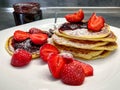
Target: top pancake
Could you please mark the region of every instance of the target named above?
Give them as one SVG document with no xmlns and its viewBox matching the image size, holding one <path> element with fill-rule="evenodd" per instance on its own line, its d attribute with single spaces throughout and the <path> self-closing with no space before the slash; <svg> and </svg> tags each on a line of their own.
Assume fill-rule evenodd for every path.
<svg viewBox="0 0 120 90">
<path fill-rule="evenodd" d="M 114 36 L 110 29 L 109 25 L 105 24 L 105 25 L 102 29 L 102 30 L 98 32 L 94 32 L 90 30 L 89 30 L 86 28 L 78 28 L 74 30 L 61 30 L 61 28 L 57 28 L 59 29 L 55 31 L 55 35 L 56 34 L 63 37 L 75 39 L 82 40 L 80 39 L 85 40 L 92 40 L 97 41 L 101 40 L 105 37 L 109 37 L 107 38 L 109 42 L 109 40 L 108 38 L 112 38 L 115 39 L 111 41 L 115 41 L 116 39 L 115 34 Z"/>
</svg>

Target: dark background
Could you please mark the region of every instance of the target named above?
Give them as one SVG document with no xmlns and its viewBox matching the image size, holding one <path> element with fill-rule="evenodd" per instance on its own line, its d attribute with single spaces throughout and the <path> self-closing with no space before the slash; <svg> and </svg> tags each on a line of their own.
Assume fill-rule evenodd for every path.
<svg viewBox="0 0 120 90">
<path fill-rule="evenodd" d="M 39 2 L 40 3 L 42 7 L 52 7 L 61 6 L 59 7 L 67 6 L 71 6 L 69 7 L 74 6 L 98 6 L 96 7 L 103 6 L 107 6 L 105 7 L 110 6 L 108 7 L 112 6 L 115 7 L 116 6 L 120 6 L 120 0 L 0 0 L 0 6 L 3 7 L 12 7 L 13 4 L 17 2 L 32 1 Z"/>
<path fill-rule="evenodd" d="M 54 7 L 51 9 L 47 9 L 49 10 L 44 9 L 42 10 L 43 12 L 43 19 L 48 18 L 54 18 L 55 14 L 55 12 L 56 8 L 55 10 L 54 8 L 59 7 L 73 7 L 71 8 L 75 7 L 79 7 L 81 8 L 85 7 L 87 9 L 84 9 L 85 13 L 86 13 L 86 17 L 89 17 L 90 16 L 92 12 L 96 12 L 99 15 L 104 16 L 104 17 L 108 23 L 108 24 L 118 27 L 120 27 L 120 0 L 0 0 L 0 19 L 1 17 L 0 22 L 0 30 L 6 29 L 12 27 L 16 26 L 15 25 L 13 14 L 12 15 L 13 10 L 12 6 L 14 3 L 23 2 L 28 2 L 33 1 L 31 2 L 36 2 L 40 3 L 41 7 L 41 8 L 52 7 Z M 58 16 L 59 17 L 63 17 L 67 12 L 68 14 L 68 11 L 61 9 L 57 9 L 59 13 Z M 97 9 L 93 7 L 99 7 L 98 9 Z M 100 7 L 104 7 L 105 8 L 102 8 Z M 71 9 L 68 10 L 71 11 Z M 91 8 L 92 6 L 93 8 Z M 112 6 L 112 10 L 111 8 Z M 76 10 L 78 10 L 77 8 Z"/>
</svg>

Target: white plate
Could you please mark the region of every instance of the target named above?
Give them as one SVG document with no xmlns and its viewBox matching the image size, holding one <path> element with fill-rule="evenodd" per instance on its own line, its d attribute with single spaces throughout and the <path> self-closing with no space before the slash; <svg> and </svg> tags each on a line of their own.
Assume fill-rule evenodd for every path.
<svg viewBox="0 0 120 90">
<path fill-rule="evenodd" d="M 12 35 L 14 31 L 19 29 L 22 30 L 28 31 L 29 28 L 36 27 L 45 30 L 50 30 L 48 29 L 53 27 L 53 25 L 54 19 L 47 19 L 43 20 L 15 27 L 0 31 L 0 37 L 1 35 L 0 42 L 0 90 L 68 90 L 66 89 L 71 90 L 120 90 L 120 48 L 118 47 L 118 49 L 105 59 L 100 59 L 92 61 L 85 61 L 85 62 L 90 64 L 93 66 L 94 70 L 94 76 L 85 78 L 84 84 L 83 84 L 79 86 L 72 86 L 66 85 L 61 82 L 61 80 L 57 80 L 53 79 L 49 71 L 47 64 L 42 62 L 40 59 L 34 60 L 27 66 L 22 68 L 17 68 L 13 67 L 10 65 L 11 57 L 6 51 L 5 48 L 5 43 L 8 37 Z M 120 38 L 119 33 L 120 35 L 120 29 L 115 27 L 111 26 L 111 30 L 115 33 L 118 38 L 117 42 L 119 47 L 120 46 Z M 61 23 L 66 21 L 62 18 L 58 18 L 58 23 Z"/>
</svg>

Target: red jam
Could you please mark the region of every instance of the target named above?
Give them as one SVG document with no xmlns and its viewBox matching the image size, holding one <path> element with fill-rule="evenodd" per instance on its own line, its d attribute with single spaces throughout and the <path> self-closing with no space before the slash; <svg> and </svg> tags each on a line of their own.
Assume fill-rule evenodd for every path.
<svg viewBox="0 0 120 90">
<path fill-rule="evenodd" d="M 42 11 L 40 9 L 40 4 L 39 3 L 31 2 L 25 2 L 23 3 L 17 3 L 13 5 L 14 11 L 13 13 L 16 25 L 19 25 L 27 23 L 38 20 L 42 19 Z"/>
<path fill-rule="evenodd" d="M 36 45 L 32 43 L 30 39 L 27 39 L 21 42 L 18 42 L 13 39 L 12 41 L 12 45 L 14 48 L 14 50 L 19 49 L 23 49 L 29 51 L 31 53 L 38 51 L 39 51 L 39 49 L 41 45 Z"/>
</svg>

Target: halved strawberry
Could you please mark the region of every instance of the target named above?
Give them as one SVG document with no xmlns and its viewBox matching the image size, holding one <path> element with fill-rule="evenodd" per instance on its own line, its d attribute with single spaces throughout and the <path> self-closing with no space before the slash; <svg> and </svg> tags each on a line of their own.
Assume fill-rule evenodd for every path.
<svg viewBox="0 0 120 90">
<path fill-rule="evenodd" d="M 39 33 L 35 34 L 31 34 L 30 37 L 31 41 L 35 44 L 38 45 L 45 44 L 43 43 L 47 42 L 48 36 L 47 34 Z"/>
<path fill-rule="evenodd" d="M 43 61 L 47 62 L 50 54 L 53 53 L 58 54 L 59 52 L 57 48 L 51 44 L 43 44 L 45 45 L 41 46 L 40 50 L 39 53 L 40 51 L 40 56 Z"/>
<path fill-rule="evenodd" d="M 43 33 L 44 32 L 40 29 L 36 28 L 30 28 L 29 31 L 30 35 L 31 34 Z"/>
<path fill-rule="evenodd" d="M 66 20 L 69 22 L 76 23 L 77 22 L 81 22 L 79 21 L 83 20 L 84 16 L 84 13 L 82 9 L 79 10 L 79 11 L 73 14 L 69 14 L 65 15 Z"/>
<path fill-rule="evenodd" d="M 17 41 L 23 41 L 27 39 L 28 37 L 29 39 L 29 33 L 19 30 L 16 30 L 14 33 L 14 34 L 13 38 Z"/>
<path fill-rule="evenodd" d="M 93 76 L 93 71 L 94 71 L 92 66 L 91 65 L 77 60 L 73 59 L 75 63 L 77 63 L 82 66 L 83 70 L 84 70 L 85 76 Z"/>
<path fill-rule="evenodd" d="M 84 71 L 86 77 L 87 76 L 93 76 L 93 67 L 89 64 L 81 62 L 82 63 L 80 63 Z"/>
<path fill-rule="evenodd" d="M 95 14 L 94 12 L 88 21 L 88 25 L 87 26 L 89 30 L 94 31 L 98 31 L 102 30 L 102 29 L 104 26 L 105 21 L 103 17 L 101 16 L 96 16 L 96 12 Z"/>
<path fill-rule="evenodd" d="M 61 70 L 64 65 L 65 64 L 64 59 L 61 55 L 53 53 L 54 54 L 51 54 L 48 60 L 48 66 L 51 73 L 53 77 L 57 79 L 61 77 L 60 76 Z"/>
</svg>

